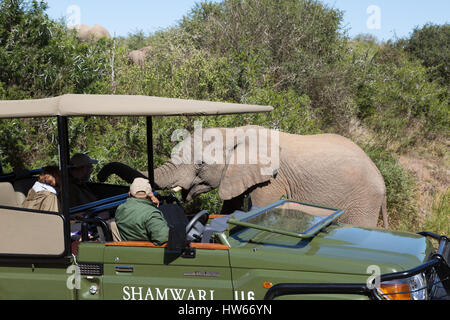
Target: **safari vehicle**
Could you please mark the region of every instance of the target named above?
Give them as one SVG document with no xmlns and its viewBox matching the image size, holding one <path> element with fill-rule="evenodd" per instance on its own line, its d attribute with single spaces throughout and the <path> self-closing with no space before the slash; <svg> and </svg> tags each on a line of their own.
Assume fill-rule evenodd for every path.
<svg viewBox="0 0 450 320">
<path fill-rule="evenodd" d="M 270 111 L 272 107 L 217 103 L 135 96 L 65 95 L 60 97 L 37 100 L 13 101 L 0 101 L 0 118 L 56 117 L 58 123 L 59 161 L 62 177 L 60 212 L 43 212 L 21 208 L 20 203 L 35 180 L 39 170 L 33 170 L 24 176 L 2 173 L 0 177 L 0 299 L 49 299 L 96 300 L 103 299 L 148 300 L 184 299 L 191 300 L 330 299 L 409 299 L 413 300 L 448 299 L 450 291 L 450 248 L 447 237 L 429 233 L 416 234 L 384 230 L 360 228 L 337 223 L 336 219 L 343 214 L 342 210 L 283 199 L 264 208 L 251 208 L 248 212 L 238 211 L 224 217 L 200 210 L 189 222 L 183 211 L 183 203 L 173 196 L 160 197 L 161 209 L 170 227 L 169 241 L 161 247 L 145 241 L 120 241 L 114 221 L 103 221 L 96 213 L 106 210 L 113 212 L 127 197 L 128 187 L 100 183 L 92 184 L 92 188 L 102 200 L 69 209 L 68 169 L 69 165 L 68 117 L 83 116 L 147 116 L 149 179 L 153 180 L 152 116 L 221 114 Z M 72 241 L 70 230 L 71 215 L 75 213 L 83 213 L 81 241 Z"/>
</svg>

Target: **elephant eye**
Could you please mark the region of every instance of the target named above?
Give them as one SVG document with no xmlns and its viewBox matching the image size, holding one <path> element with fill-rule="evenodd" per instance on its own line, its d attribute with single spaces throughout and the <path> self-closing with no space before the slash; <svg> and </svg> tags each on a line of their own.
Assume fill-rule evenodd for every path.
<svg viewBox="0 0 450 320">
<path fill-rule="evenodd" d="M 196 168 L 198 169 L 201 168 L 204 163 L 203 161 L 198 161 L 194 162 L 195 169 Z"/>
</svg>

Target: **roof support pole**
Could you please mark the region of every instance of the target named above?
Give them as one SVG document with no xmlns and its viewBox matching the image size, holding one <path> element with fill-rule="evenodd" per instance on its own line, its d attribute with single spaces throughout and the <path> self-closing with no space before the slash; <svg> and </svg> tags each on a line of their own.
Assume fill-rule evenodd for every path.
<svg viewBox="0 0 450 320">
<path fill-rule="evenodd" d="M 154 180 L 154 165 L 153 144 L 153 124 L 151 115 L 146 117 L 147 139 L 147 144 L 148 166 L 148 173 L 149 181 L 152 187 L 153 189 L 155 185 Z"/>
<path fill-rule="evenodd" d="M 64 217 L 65 221 L 64 225 L 65 243 L 65 251 L 69 256 L 71 253 L 70 225 L 69 202 L 69 174 L 68 170 L 69 156 L 68 124 L 67 117 L 63 116 L 57 116 L 58 128 L 58 139 L 59 143 L 58 147 L 59 157 L 59 166 L 61 173 L 61 205 L 60 212 Z"/>
</svg>

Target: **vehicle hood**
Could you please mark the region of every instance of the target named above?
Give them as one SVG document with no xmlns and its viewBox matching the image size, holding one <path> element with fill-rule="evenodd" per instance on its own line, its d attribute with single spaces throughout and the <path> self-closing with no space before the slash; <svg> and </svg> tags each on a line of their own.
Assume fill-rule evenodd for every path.
<svg viewBox="0 0 450 320">
<path fill-rule="evenodd" d="M 424 237 L 416 234 L 378 229 L 367 229 L 338 224 L 329 227 L 310 239 L 301 239 L 268 232 L 259 232 L 250 236 L 244 232 L 233 234 L 230 238 L 232 247 L 230 251 L 230 258 L 232 267 L 253 268 L 262 266 L 266 269 L 356 274 L 366 275 L 368 266 L 375 265 L 379 267 L 382 273 L 396 272 L 410 269 L 423 263 L 432 251 L 431 243 Z"/>
</svg>

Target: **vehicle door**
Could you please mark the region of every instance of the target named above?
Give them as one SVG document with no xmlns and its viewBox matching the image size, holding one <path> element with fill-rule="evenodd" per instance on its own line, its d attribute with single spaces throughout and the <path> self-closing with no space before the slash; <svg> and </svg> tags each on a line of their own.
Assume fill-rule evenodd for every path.
<svg viewBox="0 0 450 320">
<path fill-rule="evenodd" d="M 70 245 L 64 235 L 65 224 L 63 216 L 58 213 L 42 212 L 0 205 L 0 299 L 55 299 L 59 300 L 74 299 L 74 289 L 67 287 L 68 274 L 67 269 L 71 264 Z"/>
<path fill-rule="evenodd" d="M 181 257 L 179 253 L 171 252 L 166 247 L 155 247 L 151 242 L 119 242 L 106 244 L 104 255 L 103 299 L 144 300 L 203 300 L 232 299 L 233 295 L 228 247 L 222 245 L 208 244 L 192 244 L 195 255 L 188 258 Z"/>
</svg>

